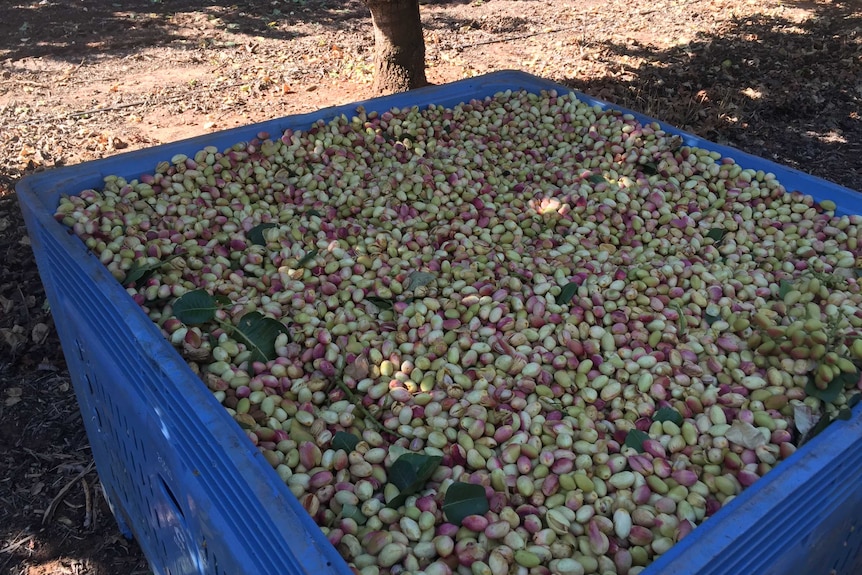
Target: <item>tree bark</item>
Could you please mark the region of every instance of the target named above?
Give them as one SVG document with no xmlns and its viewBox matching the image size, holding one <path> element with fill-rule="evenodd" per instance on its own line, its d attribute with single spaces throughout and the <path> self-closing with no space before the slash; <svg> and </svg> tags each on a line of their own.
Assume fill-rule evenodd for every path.
<svg viewBox="0 0 862 575">
<path fill-rule="evenodd" d="M 419 10 L 419 0 L 364 0 L 371 13 L 374 32 L 375 47 L 374 56 L 374 81 L 373 88 L 377 94 L 386 94 L 404 91 L 428 85 L 425 73 L 425 47 Z"/>
</svg>

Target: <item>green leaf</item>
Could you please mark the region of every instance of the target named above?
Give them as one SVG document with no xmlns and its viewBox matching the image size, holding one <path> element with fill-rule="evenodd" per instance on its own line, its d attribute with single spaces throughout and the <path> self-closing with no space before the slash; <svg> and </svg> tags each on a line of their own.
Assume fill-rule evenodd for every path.
<svg viewBox="0 0 862 575">
<path fill-rule="evenodd" d="M 418 271 L 413 271 L 408 277 L 407 285 L 403 287 L 405 291 L 411 291 L 428 284 L 435 280 L 436 276 L 430 273 Z"/>
<path fill-rule="evenodd" d="M 855 384 L 858 380 L 859 376 L 858 371 L 850 374 L 843 373 L 833 378 L 827 385 L 826 389 L 820 389 L 815 385 L 813 375 L 809 377 L 805 387 L 806 394 L 810 396 L 816 397 L 827 403 L 833 403 L 848 384 Z"/>
<path fill-rule="evenodd" d="M 416 453 L 405 453 L 399 457 L 392 465 L 388 474 L 390 481 L 403 492 L 413 487 L 417 490 L 422 486 L 416 484 L 420 482 L 424 484 L 440 464 L 442 457 Z"/>
<path fill-rule="evenodd" d="M 596 184 L 604 182 L 607 182 L 606 178 L 601 174 L 593 174 L 588 177 L 588 181 L 592 183 Z"/>
<path fill-rule="evenodd" d="M 654 413 L 652 419 L 659 422 L 669 421 L 679 426 L 683 424 L 683 417 L 678 411 L 670 407 L 662 407 Z"/>
<path fill-rule="evenodd" d="M 176 299 L 172 307 L 174 315 L 182 322 L 186 324 L 201 324 L 209 321 L 213 319 L 218 306 L 217 300 L 204 289 L 200 289 L 187 292 Z"/>
<path fill-rule="evenodd" d="M 705 312 L 704 315 L 704 320 L 706 321 L 707 325 L 712 326 L 717 320 L 721 319 L 720 315 L 716 315 Z"/>
<path fill-rule="evenodd" d="M 448 487 L 442 508 L 446 519 L 449 523 L 460 526 L 464 518 L 471 515 L 483 515 L 489 511 L 489 505 L 484 488 L 480 485 L 461 482 L 454 482 Z"/>
<path fill-rule="evenodd" d="M 215 294 L 213 297 L 217 303 L 221 306 L 232 305 L 232 300 L 228 296 L 221 294 Z"/>
<path fill-rule="evenodd" d="M 278 335 L 282 333 L 289 334 L 288 328 L 278 320 L 265 317 L 258 312 L 249 312 L 242 317 L 234 329 L 234 333 L 247 347 L 251 352 L 251 361 L 266 362 L 276 358 L 275 341 Z"/>
<path fill-rule="evenodd" d="M 834 379 L 840 380 L 841 384 L 846 388 L 850 388 L 856 385 L 859 380 L 860 376 L 857 366 L 857 370 L 850 373 L 843 372 L 838 375 Z"/>
<path fill-rule="evenodd" d="M 309 209 L 306 213 L 309 217 L 314 216 L 316 216 L 322 218 L 323 216 L 324 215 L 317 210 L 315 209 Z"/>
<path fill-rule="evenodd" d="M 786 280 L 780 280 L 779 284 L 778 297 L 783 301 L 787 294 L 791 291 L 793 287 L 793 282 Z"/>
<path fill-rule="evenodd" d="M 317 249 L 312 249 L 305 254 L 297 263 L 297 268 L 302 267 L 313 260 L 317 255 L 320 251 Z"/>
<path fill-rule="evenodd" d="M 365 301 L 369 302 L 381 310 L 389 310 L 393 309 L 394 303 L 392 299 L 383 298 L 376 296 L 365 296 Z"/>
<path fill-rule="evenodd" d="M 174 254 L 162 260 L 152 263 L 139 263 L 139 261 L 134 261 L 127 272 L 124 280 L 123 285 L 127 287 L 133 283 L 138 285 L 148 279 L 165 264 L 174 259 L 186 254 Z M 142 260 L 146 262 L 146 258 Z"/>
<path fill-rule="evenodd" d="M 624 446 L 634 448 L 637 452 L 642 453 L 643 451 L 643 443 L 649 438 L 649 434 L 643 431 L 636 429 L 632 429 L 627 433 Z"/>
<path fill-rule="evenodd" d="M 642 165 L 642 172 L 646 175 L 657 175 L 658 171 L 657 165 L 653 162 L 647 162 Z"/>
<path fill-rule="evenodd" d="M 579 287 L 579 284 L 575 282 L 570 282 L 563 286 L 559 295 L 554 299 L 558 305 L 566 305 L 571 302 Z"/>
<path fill-rule="evenodd" d="M 331 448 L 336 451 L 339 450 L 343 450 L 349 453 L 354 450 L 359 441 L 358 437 L 351 433 L 343 431 L 337 431 L 333 436 L 331 443 Z"/>
<path fill-rule="evenodd" d="M 727 231 L 721 228 L 713 228 L 708 231 L 705 237 L 713 239 L 715 244 L 718 244 L 722 242 L 727 233 Z"/>
<path fill-rule="evenodd" d="M 393 463 L 388 472 L 389 481 L 399 489 L 399 494 L 394 499 L 387 503 L 387 507 L 396 508 L 402 505 L 408 496 L 416 492 L 422 488 L 440 464 L 442 457 L 415 453 L 404 453 Z"/>
<path fill-rule="evenodd" d="M 278 227 L 278 224 L 270 222 L 262 223 L 255 226 L 248 231 L 246 235 L 249 241 L 253 243 L 253 244 L 265 246 L 267 242 L 264 236 L 264 231 Z"/>
<path fill-rule="evenodd" d="M 351 519 L 355 521 L 358 525 L 363 525 L 368 519 L 361 511 L 357 506 L 350 504 L 346 504 L 342 506 L 341 517 L 345 519 Z"/>
<path fill-rule="evenodd" d="M 857 268 L 853 271 L 855 272 L 855 276 L 857 279 L 862 278 L 862 268 Z"/>
</svg>

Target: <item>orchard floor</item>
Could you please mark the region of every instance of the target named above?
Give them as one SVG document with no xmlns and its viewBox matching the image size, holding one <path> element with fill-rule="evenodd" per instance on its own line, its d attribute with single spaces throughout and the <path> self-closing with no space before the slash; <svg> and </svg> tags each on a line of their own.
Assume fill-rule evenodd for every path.
<svg viewBox="0 0 862 575">
<path fill-rule="evenodd" d="M 0 22 L 0 469 L 0 572 L 15 575 L 101 575 L 149 573 L 147 563 L 135 542 L 121 536 L 102 495 L 79 412 L 14 192 L 15 181 L 27 174 L 250 123 L 371 97 L 372 30 L 364 4 L 357 0 L 246 0 L 242 2 L 175 0 L 79 0 L 75 2 L 11 0 Z M 478 0 L 473 2 L 431 1 L 422 5 L 429 82 L 440 84 L 500 69 L 520 69 L 655 117 L 698 134 L 862 191 L 862 7 L 858 1 L 656 0 L 648 3 L 625 0 Z"/>
</svg>

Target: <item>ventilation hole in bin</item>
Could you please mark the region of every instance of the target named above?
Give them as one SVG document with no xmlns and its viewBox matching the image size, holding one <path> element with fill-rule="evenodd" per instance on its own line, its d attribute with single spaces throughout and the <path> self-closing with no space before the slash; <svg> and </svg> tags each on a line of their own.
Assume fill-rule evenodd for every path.
<svg viewBox="0 0 862 575">
<path fill-rule="evenodd" d="M 84 373 L 84 380 L 86 381 L 89 392 L 91 396 L 95 396 L 96 394 L 91 380 L 89 374 Z"/>
<path fill-rule="evenodd" d="M 81 340 L 75 339 L 75 347 L 78 353 L 79 358 L 81 361 L 85 361 L 85 353 L 84 348 L 80 341 Z"/>
<path fill-rule="evenodd" d="M 233 575 L 228 573 L 228 572 L 224 570 L 219 568 L 218 556 L 214 554 L 212 560 L 212 572 L 221 575 Z"/>
<path fill-rule="evenodd" d="M 166 559 L 170 556 L 169 555 L 165 542 L 161 539 L 158 539 L 161 549 L 162 553 L 162 557 Z M 170 570 L 169 568 L 165 566 L 164 568 L 166 574 L 170 574 Z"/>
<path fill-rule="evenodd" d="M 217 556 L 213 553 L 210 547 L 205 540 L 201 543 L 200 547 L 205 550 L 205 559 L 208 573 L 213 573 L 223 575 L 223 572 L 219 571 L 218 562 Z"/>
<path fill-rule="evenodd" d="M 162 488 L 167 495 L 170 499 L 176 511 L 179 516 L 184 518 L 184 514 L 178 500 L 171 489 L 160 474 L 157 477 L 160 484 Z"/>
<path fill-rule="evenodd" d="M 101 414 L 101 409 L 97 407 L 94 407 L 93 410 L 94 415 L 97 426 L 97 428 L 100 432 L 103 428 L 103 426 Z"/>
<path fill-rule="evenodd" d="M 145 452 L 143 440 L 133 432 L 132 431 L 132 436 L 136 446 L 139 454 L 143 455 Z"/>
</svg>

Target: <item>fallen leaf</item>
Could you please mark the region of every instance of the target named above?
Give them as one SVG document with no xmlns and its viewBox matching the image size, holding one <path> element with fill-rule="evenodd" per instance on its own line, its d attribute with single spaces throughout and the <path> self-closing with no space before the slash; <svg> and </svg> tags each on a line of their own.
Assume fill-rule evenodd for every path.
<svg viewBox="0 0 862 575">
<path fill-rule="evenodd" d="M 10 407 L 16 404 L 21 401 L 22 389 L 17 387 L 13 387 L 6 390 L 7 397 L 4 402 L 6 406 Z"/>
<path fill-rule="evenodd" d="M 43 358 L 41 362 L 37 366 L 37 371 L 47 371 L 54 372 L 58 371 L 58 368 L 50 362 L 47 358 Z"/>
<path fill-rule="evenodd" d="M 365 356 L 358 356 L 354 361 L 345 367 L 344 371 L 345 375 L 357 381 L 366 378 L 370 371 L 369 367 L 368 360 Z"/>
<path fill-rule="evenodd" d="M 2 328 L 0 331 L 0 335 L 2 335 L 6 345 L 12 349 L 13 353 L 17 351 L 21 347 L 27 344 L 27 339 L 14 329 Z"/>
<path fill-rule="evenodd" d="M 815 427 L 821 417 L 819 413 L 815 412 L 812 408 L 804 404 L 794 405 L 794 413 L 793 415 L 795 426 L 801 435 L 805 436 L 809 431 Z"/>
<path fill-rule="evenodd" d="M 34 343 L 40 344 L 44 343 L 50 333 L 50 328 L 45 324 L 40 322 L 35 324 L 32 329 L 31 336 Z"/>
<path fill-rule="evenodd" d="M 759 446 L 764 445 L 768 442 L 766 437 L 755 427 L 749 423 L 738 420 L 734 420 L 730 427 L 727 431 L 725 435 L 728 441 L 735 443 L 749 449 L 754 449 Z"/>
<path fill-rule="evenodd" d="M 407 284 L 404 289 L 408 291 L 415 290 L 416 288 L 424 286 L 430 283 L 436 279 L 435 275 L 427 272 L 413 271 L 408 275 Z"/>
</svg>

